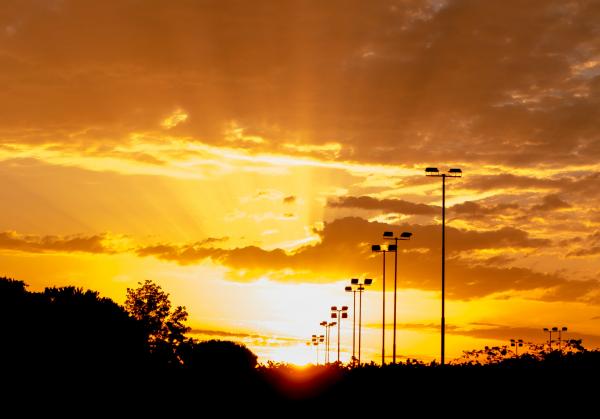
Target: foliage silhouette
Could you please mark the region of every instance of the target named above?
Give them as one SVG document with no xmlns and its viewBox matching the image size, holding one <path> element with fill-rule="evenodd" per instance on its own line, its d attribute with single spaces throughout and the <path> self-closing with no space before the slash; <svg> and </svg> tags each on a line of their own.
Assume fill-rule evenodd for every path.
<svg viewBox="0 0 600 419">
<path fill-rule="evenodd" d="M 566 340 L 560 351 L 547 351 L 544 345 L 532 345 L 518 357 L 505 347 L 489 347 L 483 350 L 467 351 L 462 362 L 442 367 L 434 362 L 428 364 L 415 360 L 383 367 L 373 364 L 354 366 L 338 364 L 301 368 L 275 363 L 257 366 L 257 357 L 243 345 L 227 341 L 198 342 L 186 337 L 185 307 L 173 309 L 166 293 L 158 286 L 147 281 L 136 290 L 128 290 L 126 309 L 93 291 L 72 287 L 50 287 L 41 292 L 28 292 L 24 282 L 0 277 L 0 325 L 2 332 L 0 367 L 4 377 L 16 389 L 17 379 L 25 380 L 24 393 L 29 395 L 50 394 L 55 391 L 57 395 L 76 394 L 98 407 L 111 401 L 129 404 L 135 412 L 144 407 L 152 410 L 159 400 L 171 409 L 182 406 L 182 400 L 195 398 L 214 402 L 225 397 L 238 401 L 262 402 L 304 403 L 327 403 L 343 400 L 390 400 L 400 397 L 413 404 L 429 405 L 434 395 L 442 401 L 471 400 L 495 400 L 517 383 L 528 383 L 527 392 L 511 394 L 511 399 L 502 398 L 503 404 L 525 402 L 538 394 L 544 397 L 581 397 L 583 378 L 600 372 L 600 350 L 586 350 L 580 340 Z M 67 380 L 70 384 L 67 391 L 56 383 Z M 110 389 L 110 398 L 105 398 L 106 389 Z M 57 406 L 58 395 L 51 403 Z"/>
<path fill-rule="evenodd" d="M 118 305 L 109 299 L 100 297 L 98 293 L 73 287 L 47 288 L 41 293 L 27 291 L 25 283 L 5 278 L 0 278 L 0 322 L 4 337 L 9 344 L 0 345 L 2 367 L 9 369 L 49 369 L 65 371 L 69 370 L 82 372 L 114 370 L 139 366 L 146 361 L 146 343 L 142 326 L 133 319 Z"/>
<path fill-rule="evenodd" d="M 200 371 L 212 373 L 216 372 L 230 374 L 245 374 L 254 370 L 257 365 L 257 356 L 245 346 L 235 342 L 218 340 L 211 340 L 200 342 L 186 342 L 183 359 L 186 367 L 196 371 Z"/>
<path fill-rule="evenodd" d="M 139 287 L 135 289 L 127 288 L 125 308 L 130 315 L 142 324 L 154 359 L 169 364 L 178 365 L 182 363 L 181 353 L 182 347 L 187 343 L 185 334 L 190 329 L 183 324 L 187 320 L 188 314 L 184 307 L 180 306 L 173 309 L 168 294 L 163 291 L 161 287 L 147 279 L 143 284 L 138 282 Z"/>
</svg>

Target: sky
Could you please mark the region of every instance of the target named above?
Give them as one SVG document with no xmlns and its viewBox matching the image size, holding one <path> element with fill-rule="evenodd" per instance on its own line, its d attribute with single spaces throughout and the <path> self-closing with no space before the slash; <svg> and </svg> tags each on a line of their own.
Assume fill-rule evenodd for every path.
<svg viewBox="0 0 600 419">
<path fill-rule="evenodd" d="M 349 305 L 351 317 L 341 323 L 341 359 L 346 362 L 352 353 L 353 294 L 343 292 L 350 278 L 374 278 L 374 284 L 362 296 L 362 360 L 380 361 L 382 324 L 382 254 L 372 254 L 370 245 L 383 243 L 383 231 L 412 231 L 412 239 L 398 243 L 397 350 L 400 359 L 439 360 L 441 276 L 441 180 L 424 176 L 425 167 L 462 168 L 464 177 L 446 181 L 446 310 L 448 359 L 459 358 L 464 350 L 507 344 L 512 337 L 540 343 L 547 339 L 541 328 L 568 326 L 567 338 L 582 338 L 585 347 L 600 347 L 600 131 L 600 1 L 577 0 L 501 1 L 431 0 L 141 1 L 6 0 L 0 7 L 0 275 L 25 281 L 33 291 L 49 286 L 73 285 L 94 289 L 122 304 L 127 290 L 149 278 L 168 292 L 173 303 L 187 307 L 192 337 L 236 340 L 247 344 L 263 361 L 316 362 L 316 349 L 305 344 L 312 334 L 321 334 L 331 306 Z M 391 356 L 393 257 L 388 254 L 386 293 L 386 352 Z"/>
</svg>

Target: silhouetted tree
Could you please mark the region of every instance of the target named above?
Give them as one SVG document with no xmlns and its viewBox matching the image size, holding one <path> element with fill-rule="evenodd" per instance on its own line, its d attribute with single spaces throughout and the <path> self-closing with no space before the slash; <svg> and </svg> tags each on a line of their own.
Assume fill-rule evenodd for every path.
<svg viewBox="0 0 600 419">
<path fill-rule="evenodd" d="M 147 352 L 145 338 L 141 325 L 127 314 L 124 309 L 109 299 L 100 297 L 97 292 L 74 287 L 47 288 L 42 292 L 28 292 L 23 282 L 0 277 L 0 322 L 6 344 L 2 346 L 2 363 L 8 368 L 19 369 L 19 368 L 85 372 L 86 371 L 113 371 L 125 367 L 130 369 L 143 363 Z"/>
<path fill-rule="evenodd" d="M 232 341 L 210 340 L 201 342 L 191 342 L 187 345 L 184 358 L 185 365 L 189 368 L 196 370 L 225 372 L 230 373 L 246 373 L 255 369 L 257 362 L 257 356 L 244 345 Z"/>
<path fill-rule="evenodd" d="M 147 336 L 151 351 L 157 358 L 161 358 L 168 363 L 181 364 L 180 347 L 186 343 L 185 333 L 190 329 L 183 324 L 187 320 L 188 314 L 184 306 L 178 306 L 173 309 L 169 298 L 169 294 L 164 292 L 161 287 L 147 279 L 143 284 L 138 282 L 139 287 L 135 289 L 128 288 L 126 297 L 125 308 L 132 317 L 142 323 Z"/>
</svg>

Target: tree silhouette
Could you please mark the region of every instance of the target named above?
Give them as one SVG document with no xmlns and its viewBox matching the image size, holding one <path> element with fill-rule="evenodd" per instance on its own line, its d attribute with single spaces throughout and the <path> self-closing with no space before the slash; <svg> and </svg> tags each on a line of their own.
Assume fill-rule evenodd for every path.
<svg viewBox="0 0 600 419">
<path fill-rule="evenodd" d="M 135 289 L 127 288 L 127 294 L 125 308 L 130 315 L 142 324 L 146 333 L 151 352 L 157 357 L 169 363 L 180 364 L 182 361 L 180 355 L 180 347 L 186 343 L 185 333 L 190 329 L 183 323 L 187 320 L 188 314 L 184 306 L 178 306 L 173 309 L 169 298 L 169 294 L 164 292 L 161 287 L 147 279 L 144 283 L 138 283 L 139 287 Z"/>
<path fill-rule="evenodd" d="M 1 362 L 6 368 L 17 369 L 90 372 L 91 371 L 112 371 L 126 367 L 130 369 L 145 362 L 147 350 L 143 330 L 140 324 L 129 316 L 124 309 L 109 299 L 100 297 L 97 292 L 74 287 L 47 288 L 41 293 L 27 291 L 25 283 L 0 277 L 0 323 L 6 344 L 1 347 Z"/>
<path fill-rule="evenodd" d="M 210 371 L 245 373 L 255 369 L 257 362 L 257 356 L 244 345 L 232 341 L 210 340 L 201 342 L 191 342 L 187 347 L 184 359 L 187 367 L 197 370 Z"/>
</svg>

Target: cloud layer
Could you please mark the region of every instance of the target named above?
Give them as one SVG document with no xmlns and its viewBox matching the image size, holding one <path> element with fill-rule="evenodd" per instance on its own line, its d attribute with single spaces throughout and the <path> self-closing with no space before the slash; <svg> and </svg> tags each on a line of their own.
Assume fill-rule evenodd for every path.
<svg viewBox="0 0 600 419">
<path fill-rule="evenodd" d="M 381 242 L 382 231 L 397 230 L 398 226 L 366 221 L 360 218 L 344 218 L 325 224 L 324 229 L 318 233 L 322 240 L 316 245 L 303 247 L 291 254 L 279 249 L 269 251 L 256 247 L 225 249 L 213 248 L 200 245 L 160 245 L 141 248 L 136 251 L 141 256 L 151 256 L 183 264 L 197 263 L 208 258 L 232 269 L 231 278 L 238 280 L 252 280 L 265 276 L 280 280 L 307 282 L 320 282 L 355 277 L 380 277 L 380 255 L 371 253 L 369 244 Z M 510 249 L 533 249 L 549 245 L 549 240 L 531 237 L 524 231 L 507 227 L 489 231 L 471 231 L 447 227 L 448 259 L 448 293 L 451 298 L 466 299 L 477 298 L 492 294 L 520 291 L 542 291 L 536 298 L 549 301 L 580 301 L 598 303 L 597 295 L 600 290 L 600 284 L 595 280 L 571 280 L 556 272 L 548 272 L 498 264 L 488 260 L 471 259 L 469 252 L 484 250 L 499 251 Z M 399 287 L 429 290 L 439 290 L 440 227 L 433 225 L 402 225 L 399 229 L 413 232 L 413 239 L 400 243 L 401 251 L 399 255 L 400 270 Z"/>
<path fill-rule="evenodd" d="M 523 167 L 595 164 L 599 156 L 600 45 L 598 41 L 600 9 L 594 1 L 479 2 L 464 0 L 430 1 L 426 2 L 390 0 L 373 3 L 355 0 L 271 2 L 211 1 L 199 5 L 184 0 L 143 5 L 138 0 L 110 1 L 90 4 L 68 1 L 40 3 L 33 1 L 7 2 L 0 12 L 2 47 L 0 58 L 3 84 L 12 86 L 0 92 L 0 110 L 5 118 L 1 134 L 4 142 L 45 144 L 97 153 L 111 152 L 133 132 L 168 130 L 170 135 L 183 135 L 214 144 L 230 144 L 255 150 L 282 150 L 361 161 L 412 164 L 420 162 L 454 161 Z M 328 149 L 332 140 L 342 146 Z"/>
</svg>

